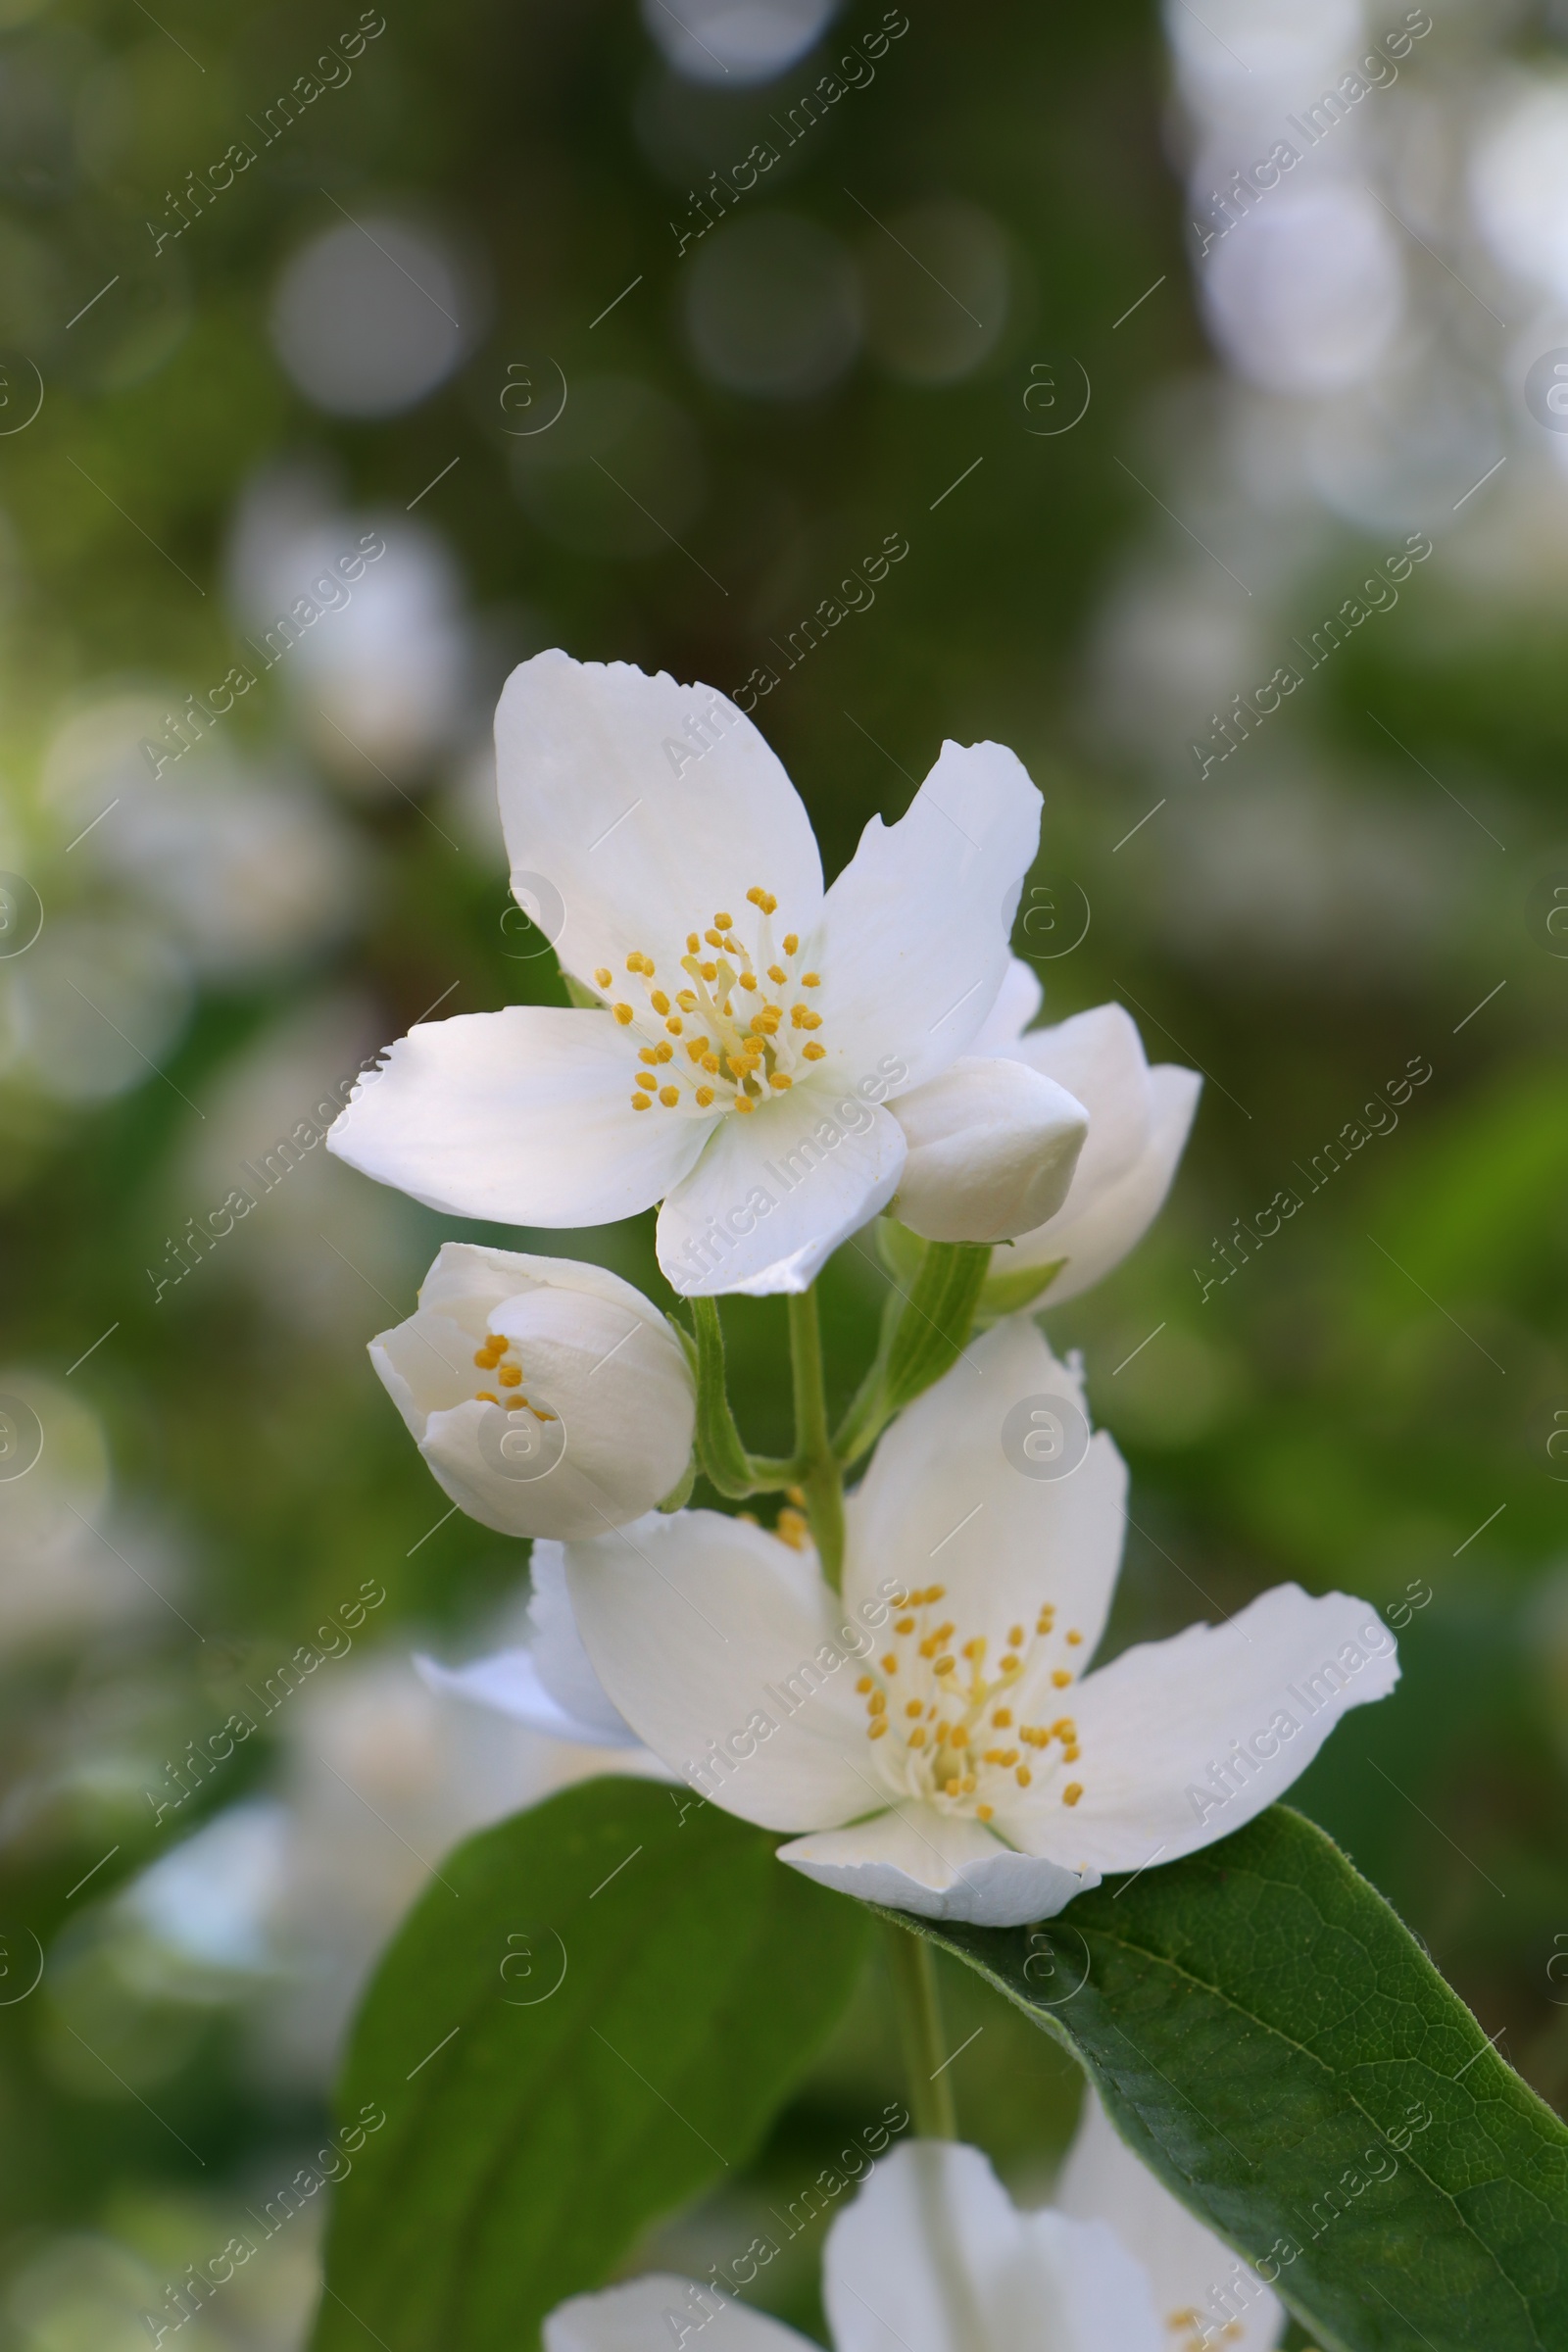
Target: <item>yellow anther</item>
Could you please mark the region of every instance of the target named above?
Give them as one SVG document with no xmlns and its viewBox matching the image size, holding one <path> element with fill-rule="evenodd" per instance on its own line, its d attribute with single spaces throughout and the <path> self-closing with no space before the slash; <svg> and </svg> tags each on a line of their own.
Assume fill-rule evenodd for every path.
<svg viewBox="0 0 1568 2352">
<path fill-rule="evenodd" d="M 637 1110 L 645 1109 L 651 1106 L 652 1098 L 646 1095 L 638 1094 L 630 1098 L 632 1107 Z"/>
<path fill-rule="evenodd" d="M 662 1041 L 654 1051 L 658 1062 L 664 1063 L 670 1060 L 673 1054 L 673 1048 L 666 1042 Z"/>
<path fill-rule="evenodd" d="M 527 1407 L 529 1400 L 522 1394 L 514 1394 L 507 1396 L 506 1401 L 507 1409 L 512 1410 Z"/>
<path fill-rule="evenodd" d="M 933 1671 L 938 1677 L 944 1677 L 953 1673 L 955 1669 L 955 1661 L 952 1655 L 945 1655 L 936 1660 Z"/>
<path fill-rule="evenodd" d="M 644 1047 L 639 1050 L 638 1059 L 646 1065 L 654 1065 L 658 1059 L 658 1054 L 656 1048 Z"/>
<path fill-rule="evenodd" d="M 629 1025 L 634 1017 L 632 1005 L 625 1004 L 616 1004 L 613 1008 L 614 1018 L 622 1025 Z"/>
<path fill-rule="evenodd" d="M 718 968 L 716 962 L 703 962 L 699 967 L 702 978 L 706 981 L 710 983 L 716 980 Z"/>
<path fill-rule="evenodd" d="M 474 1353 L 472 1360 L 477 1367 L 486 1370 L 492 1368 L 496 1358 L 492 1353 L 489 1344 Z"/>
<path fill-rule="evenodd" d="M 666 1015 L 670 1009 L 670 1003 L 666 994 L 661 990 L 654 990 L 650 996 L 650 1002 L 654 1010 L 661 1015 Z"/>
<path fill-rule="evenodd" d="M 794 1508 L 784 1508 L 778 1513 L 775 1534 L 792 1548 L 803 1552 L 807 1547 L 809 1533 L 808 1522 L 804 1512 Z"/>
<path fill-rule="evenodd" d="M 1023 1627 L 1014 1625 L 1009 1631 L 1007 1638 L 1008 1647 L 1015 1649 L 1020 1648 L 1025 1639 Z"/>
<path fill-rule="evenodd" d="M 946 1588 L 938 1583 L 927 1588 L 922 1597 L 925 1604 L 929 1605 L 940 1601 L 946 1597 Z"/>
<path fill-rule="evenodd" d="M 743 1094 L 737 1094 L 734 1106 L 738 1112 L 751 1113 L 755 1107 L 753 1101 Z"/>
<path fill-rule="evenodd" d="M 793 956 L 799 950 L 799 938 L 797 934 L 790 933 L 785 935 L 783 942 L 783 949 L 786 956 Z"/>
<path fill-rule="evenodd" d="M 666 1031 L 673 1036 L 680 1036 L 683 1032 L 684 1023 L 679 1015 L 672 1015 L 665 1022 Z"/>
<path fill-rule="evenodd" d="M 499 1404 L 499 1398 L 493 1392 L 476 1392 L 475 1400 L 487 1402 L 493 1404 Z"/>
<path fill-rule="evenodd" d="M 804 1057 L 808 1060 L 813 1060 L 824 1058 L 826 1054 L 826 1049 L 819 1044 L 812 1042 L 807 1044 L 803 1050 Z"/>
<path fill-rule="evenodd" d="M 1084 1638 L 1082 1632 L 1077 1630 L 1069 1630 L 1065 1636 L 1065 1640 L 1068 1645 L 1077 1645 L 1082 1643 Z"/>
<path fill-rule="evenodd" d="M 716 948 L 723 949 L 724 941 L 721 930 L 716 928 L 710 928 L 704 935 L 708 943 Z"/>
<path fill-rule="evenodd" d="M 507 1388 L 516 1388 L 521 1386 L 523 1375 L 519 1366 L 505 1363 L 499 1370 L 498 1378 L 501 1386 Z"/>
<path fill-rule="evenodd" d="M 1050 1727 L 1050 1736 L 1054 1736 L 1069 1740 L 1076 1737 L 1076 1728 L 1073 1718 L 1061 1718 Z"/>
<path fill-rule="evenodd" d="M 888 1729 L 887 1721 L 883 1718 L 878 1718 L 868 1725 L 867 1737 L 873 1740 L 885 1735 Z"/>
<path fill-rule="evenodd" d="M 906 1703 L 905 1714 L 912 1719 L 918 1717 L 922 1711 L 922 1701 L 915 1699 Z"/>
<path fill-rule="evenodd" d="M 786 1073 L 776 1071 L 771 1074 L 769 1083 L 774 1090 L 782 1092 L 791 1090 L 793 1083 L 792 1078 Z"/>
<path fill-rule="evenodd" d="M 1057 1688 L 1064 1688 L 1070 1685 L 1072 1677 L 1069 1671 L 1062 1669 L 1057 1669 L 1053 1671 L 1051 1679 L 1054 1686 Z"/>
<path fill-rule="evenodd" d="M 744 990 L 755 992 L 759 985 L 754 973 L 747 971 L 740 975 L 739 984 Z"/>
<path fill-rule="evenodd" d="M 783 969 L 776 964 L 770 964 L 767 968 L 767 977 L 776 986 L 781 987 L 786 984 L 786 975 Z"/>
<path fill-rule="evenodd" d="M 945 1793 L 951 1797 L 955 1796 L 959 1792 L 960 1781 L 956 1778 L 946 1783 Z"/>
<path fill-rule="evenodd" d="M 814 988 L 820 985 L 820 975 L 815 972 L 808 972 L 802 975 L 801 986 L 808 988 Z"/>
<path fill-rule="evenodd" d="M 612 973 L 609 967 L 600 967 L 596 969 L 594 977 L 597 985 L 602 988 L 610 987 L 612 983 Z"/>
<path fill-rule="evenodd" d="M 710 1074 L 717 1074 L 720 1068 L 720 1062 L 716 1054 L 710 1051 L 702 1056 L 702 1066 Z"/>
<path fill-rule="evenodd" d="M 960 1784 L 961 1791 L 966 1794 L 973 1793 L 977 1786 L 976 1777 L 972 1774 L 965 1774 Z"/>
<path fill-rule="evenodd" d="M 687 949 L 689 954 L 695 956 L 700 950 L 701 942 L 699 934 L 694 931 L 687 935 Z"/>
<path fill-rule="evenodd" d="M 983 1822 L 988 1822 L 993 1816 L 994 1809 L 990 1804 L 982 1803 L 976 1809 L 976 1817 Z"/>
<path fill-rule="evenodd" d="M 923 1728 L 917 1728 L 908 1734 L 907 1744 L 911 1750 L 922 1748 L 925 1743 L 926 1734 Z"/>
<path fill-rule="evenodd" d="M 896 1621 L 894 1629 L 895 1633 L 901 1636 L 906 1636 L 914 1631 L 915 1619 L 911 1617 L 905 1617 Z"/>
<path fill-rule="evenodd" d="M 1064 1760 L 1070 1762 L 1078 1760 L 1081 1753 L 1080 1747 L 1076 1744 L 1065 1745 L 1063 1752 Z"/>
<path fill-rule="evenodd" d="M 660 1091 L 660 1102 L 666 1107 L 675 1107 L 679 1101 L 679 1094 L 677 1088 L 668 1084 Z"/>
<path fill-rule="evenodd" d="M 1005 1730 L 1012 1725 L 1013 1717 L 1010 1709 L 1004 1707 L 994 1711 L 991 1720 L 994 1728 Z"/>
<path fill-rule="evenodd" d="M 1017 1786 L 1021 1788 L 1028 1788 L 1032 1783 L 1032 1774 L 1030 1768 L 1025 1765 L 1020 1765 L 1016 1770 L 1014 1775 Z"/>
<path fill-rule="evenodd" d="M 886 1694 L 880 1691 L 873 1693 L 868 1702 L 868 1712 L 873 1715 L 885 1715 L 887 1704 Z"/>
<path fill-rule="evenodd" d="M 713 1090 L 707 1086 L 701 1086 L 696 1089 L 695 1100 L 699 1107 L 706 1108 L 710 1106 L 713 1101 Z"/>
<path fill-rule="evenodd" d="M 733 918 L 729 913 L 722 911 L 717 911 L 713 918 L 715 926 L 722 932 L 726 932 L 733 928 Z"/>
<path fill-rule="evenodd" d="M 1062 1792 L 1062 1802 L 1069 1806 L 1076 1805 L 1083 1793 L 1083 1785 L 1077 1782 L 1073 1782 L 1068 1784 Z"/>
<path fill-rule="evenodd" d="M 898 1671 L 898 1659 L 895 1653 L 889 1652 L 883 1658 L 882 1665 L 885 1672 L 891 1675 Z"/>
<path fill-rule="evenodd" d="M 983 1656 L 986 1645 L 984 1639 L 976 1637 L 962 1645 L 960 1654 L 972 1661 L 978 1662 Z"/>
<path fill-rule="evenodd" d="M 948 1738 L 949 1744 L 955 1748 L 961 1749 L 967 1746 L 969 1738 L 968 1730 L 960 1724 L 950 1731 Z"/>
<path fill-rule="evenodd" d="M 684 990 L 677 993 L 675 1001 L 683 1011 L 690 1012 L 697 1008 L 698 1000 L 694 992 L 690 990 Z"/>
<path fill-rule="evenodd" d="M 1016 1674 L 1020 1666 L 1020 1661 L 1017 1656 L 1009 1652 L 1004 1655 L 999 1662 L 999 1672 L 1004 1675 Z"/>
</svg>

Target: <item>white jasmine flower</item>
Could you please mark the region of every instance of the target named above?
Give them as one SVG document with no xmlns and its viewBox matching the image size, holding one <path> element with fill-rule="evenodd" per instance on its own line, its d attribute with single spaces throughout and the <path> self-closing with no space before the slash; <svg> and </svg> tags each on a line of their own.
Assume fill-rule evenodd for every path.
<svg viewBox="0 0 1568 2352">
<path fill-rule="evenodd" d="M 834 2352 L 1200 2352 L 1199 2306 L 1161 2308 L 1162 2278 L 1152 2277 L 1131 2225 L 1160 2201 L 1159 2219 L 1186 2243 L 1185 2275 L 1197 2280 L 1226 2250 L 1174 2203 L 1124 2148 L 1106 2181 L 1123 2191 L 1127 2202 L 1087 2216 L 1054 2210 L 1018 2211 L 979 2149 L 948 2141 L 904 2141 L 876 2162 L 856 2198 L 832 2223 L 823 2251 L 823 2295 Z M 680 2352 L 805 2352 L 806 2338 L 713 2285 L 657 2275 L 567 2301 L 547 2318 L 543 2329 L 546 2352 L 648 2352 L 657 2343 Z M 1228 2335 L 1226 2352 L 1251 2352 L 1274 2337 Z M 1279 2305 L 1253 2280 L 1272 2310 L 1277 2334 Z"/>
<path fill-rule="evenodd" d="M 1123 1259 L 1146 1233 L 1166 1198 L 1196 1112 L 1201 1078 L 1179 1064 L 1148 1065 L 1135 1022 L 1118 1004 L 1096 1006 L 1047 1029 L 1028 1029 L 1043 1001 L 1040 984 L 1027 965 L 1014 958 L 991 1014 L 969 1053 L 1000 1055 L 1055 1081 L 1085 1106 L 1090 1126 L 1062 1204 L 1032 1229 L 1019 1231 L 1014 1246 L 994 1262 L 997 1271 L 1009 1273 L 1062 1259 L 1067 1261 L 1035 1303 L 1054 1306 L 1088 1290 Z"/>
<path fill-rule="evenodd" d="M 521 1005 L 416 1026 L 338 1120 L 329 1147 L 363 1171 L 449 1213 L 546 1227 L 593 1225 L 638 1213 L 660 1200 L 659 1262 L 685 1295 L 804 1290 L 834 1248 L 891 1200 L 905 1163 L 906 1136 L 885 1102 L 936 1077 L 966 1052 L 1007 971 L 1007 932 L 1038 835 L 1040 798 L 1014 755 L 999 745 L 947 746 L 905 817 L 890 828 L 873 818 L 850 864 L 824 894 L 817 849 L 802 801 L 759 730 L 718 693 L 620 664 L 580 664 L 552 651 L 514 671 L 496 713 L 499 793 L 515 895 L 549 933 L 564 969 L 603 1002 L 588 1010 Z"/>
<path fill-rule="evenodd" d="M 1108 1435 L 1089 1436 L 1078 1373 L 1055 1362 L 1031 1321 L 1014 1316 L 985 1335 L 883 1435 L 860 1490 L 849 1498 L 843 1596 L 828 1589 L 810 1552 L 736 1520 L 701 1510 L 658 1518 L 565 1548 L 567 1586 L 587 1655 L 614 1706 L 653 1751 L 726 1810 L 772 1830 L 800 1833 L 779 1856 L 824 1885 L 924 1915 L 1009 1926 L 1050 1916 L 1103 1875 L 1176 1859 L 1239 1829 L 1295 1782 L 1345 1709 L 1384 1695 L 1398 1677 L 1393 1639 L 1364 1600 L 1278 1586 L 1220 1626 L 1198 1625 L 1091 1668 L 1106 1619 L 1122 1545 L 1126 1471 Z"/>
<path fill-rule="evenodd" d="M 469 1515 L 503 1534 L 535 1537 L 597 1534 L 651 1509 L 679 1484 L 689 1462 L 695 1423 L 695 1389 L 684 1350 L 666 1319 L 629 1284 L 597 1265 L 449 1242 L 443 1246 L 421 1288 L 416 1313 L 370 1343 L 370 1358 L 442 1490 Z"/>
</svg>

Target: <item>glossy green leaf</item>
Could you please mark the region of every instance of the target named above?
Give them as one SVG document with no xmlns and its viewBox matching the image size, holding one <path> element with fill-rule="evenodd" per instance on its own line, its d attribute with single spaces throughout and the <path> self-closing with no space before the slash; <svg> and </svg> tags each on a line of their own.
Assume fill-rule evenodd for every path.
<svg viewBox="0 0 1568 2352">
<path fill-rule="evenodd" d="M 1126 2139 L 1188 2206 L 1238 2250 L 1242 2298 L 1257 2274 L 1273 2283 L 1328 2352 L 1559 2352 L 1568 2342 L 1568 2130 L 1504 2062 L 1392 1910 L 1319 1829 L 1278 1806 L 1228 1839 L 1183 1861 L 1102 1886 L 1042 1929 L 986 1930 L 904 1920 L 977 1971 L 1081 2059 Z"/>
<path fill-rule="evenodd" d="M 337 2191 L 314 2352 L 358 2352 L 377 2340 L 391 2352 L 525 2352 L 555 2303 L 604 2280 L 654 2220 L 740 2169 L 849 1999 L 867 1945 L 865 1912 L 775 1863 L 775 1839 L 678 1789 L 620 1777 L 580 1785 L 472 1838 L 448 1857 L 381 1962 L 358 2018 L 338 2105 L 344 2121 L 383 2111 Z"/>
</svg>

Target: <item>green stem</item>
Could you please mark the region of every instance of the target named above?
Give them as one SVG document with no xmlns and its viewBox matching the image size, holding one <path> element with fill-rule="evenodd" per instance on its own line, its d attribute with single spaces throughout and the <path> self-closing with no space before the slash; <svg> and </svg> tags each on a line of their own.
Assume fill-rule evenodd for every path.
<svg viewBox="0 0 1568 2352">
<path fill-rule="evenodd" d="M 845 1538 L 842 1474 L 834 1451 L 827 1420 L 822 1349 L 814 1286 L 788 1299 L 795 1413 L 796 1459 L 817 1555 L 824 1578 L 835 1592 L 841 1588 Z"/>
<path fill-rule="evenodd" d="M 923 2136 L 953 2140 L 958 2135 L 950 2080 L 945 2070 L 947 2058 L 932 1947 L 924 1936 L 887 1920 L 885 1948 L 909 2083 L 909 2104 L 916 2131 Z"/>
</svg>

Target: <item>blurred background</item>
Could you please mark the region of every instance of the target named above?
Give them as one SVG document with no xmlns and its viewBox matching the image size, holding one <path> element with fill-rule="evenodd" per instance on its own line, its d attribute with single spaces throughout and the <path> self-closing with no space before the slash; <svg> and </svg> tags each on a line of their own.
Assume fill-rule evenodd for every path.
<svg viewBox="0 0 1568 2352">
<path fill-rule="evenodd" d="M 305 1144 L 364 1058 L 426 1012 L 565 1000 L 548 942 L 507 898 L 487 727 L 509 666 L 549 644 L 751 692 L 838 869 L 872 812 L 898 815 L 946 736 L 1013 744 L 1046 795 L 1044 842 L 1016 931 L 1056 1017 L 1119 997 L 1156 1058 L 1206 1071 L 1197 1136 L 1155 1233 L 1107 1284 L 1050 1319 L 1134 1469 L 1134 1520 L 1113 1645 L 1219 1615 L 1283 1577 L 1368 1594 L 1400 1634 L 1406 1677 L 1389 1705 L 1351 1715 L 1295 1796 L 1341 1838 L 1544 2095 L 1568 2098 L 1568 11 L 1559 0 L 1447 0 L 1381 15 L 1350 0 L 1207 0 L 1063 12 L 921 0 L 387 0 L 385 13 L 195 0 L 0 0 L 0 2348 L 129 2352 L 176 2280 L 320 2144 L 339 2036 L 371 1957 L 448 1844 L 601 1762 L 432 1694 L 408 1663 L 416 1646 L 461 1662 L 517 1627 L 526 1553 L 446 1508 L 366 1361 L 451 1227 Z M 899 2072 L 874 1981 L 750 2180 L 671 2229 L 659 2256 L 706 2271 L 899 2095 Z M 960 2120 L 1022 2190 L 1043 2191 L 1075 2111 L 1072 2068 L 969 1982 L 949 1987 Z M 193 2322 L 192 2352 L 298 2346 L 315 2297 L 316 2221 L 307 2210 Z M 783 1306 L 725 1309 L 751 1442 L 784 1446 Z M 845 1395 L 872 1350 L 883 1277 L 852 1247 L 824 1285 Z M 663 1300 L 648 1220 L 588 1235 L 472 1236 L 600 1257 Z M 759 2290 L 810 2327 L 818 2230 L 803 2232 Z M 868 601 L 841 585 L 893 536 L 908 545 Z M 1270 1240 L 1254 1224 L 1283 1187 L 1303 1203 Z"/>
</svg>

